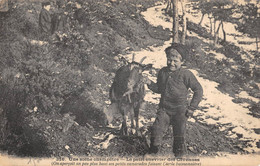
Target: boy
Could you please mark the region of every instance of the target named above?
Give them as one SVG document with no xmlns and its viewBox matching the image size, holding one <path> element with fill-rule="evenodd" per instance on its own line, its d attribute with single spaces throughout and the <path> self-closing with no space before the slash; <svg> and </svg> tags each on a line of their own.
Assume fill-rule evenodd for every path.
<svg viewBox="0 0 260 166">
<path fill-rule="evenodd" d="M 39 16 L 39 27 L 41 32 L 44 36 L 45 37 L 51 34 L 52 32 L 52 22 L 50 12 L 49 14 L 50 9 L 51 5 L 50 7 L 50 2 L 43 2 L 42 5 L 42 9 Z"/>
<path fill-rule="evenodd" d="M 194 111 L 197 107 L 202 98 L 203 92 L 202 88 L 200 84 L 197 80 L 193 73 L 188 70 L 181 67 L 183 63 L 182 59 L 185 55 L 185 49 L 183 45 L 177 44 L 173 44 L 173 45 L 165 49 L 165 51 L 167 58 L 167 67 L 164 67 L 159 71 L 157 79 L 157 84 L 149 80 L 147 82 L 148 88 L 157 93 L 161 94 L 161 100 L 160 98 L 159 108 L 156 119 L 152 127 L 151 140 L 151 144 L 149 152 L 150 154 L 159 152 L 159 147 L 162 141 L 163 133 L 168 129 L 169 125 L 173 125 L 173 136 L 174 134 L 173 151 L 176 157 L 181 157 L 187 153 L 185 141 L 185 136 L 186 124 L 188 117 L 192 115 Z M 187 96 L 189 87 L 194 93 L 194 94 L 190 104 L 188 104 Z"/>
</svg>

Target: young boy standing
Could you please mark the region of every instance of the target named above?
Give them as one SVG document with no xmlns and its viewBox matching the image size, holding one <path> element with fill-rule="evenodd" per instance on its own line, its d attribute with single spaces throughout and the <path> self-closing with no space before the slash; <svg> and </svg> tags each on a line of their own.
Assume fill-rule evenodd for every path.
<svg viewBox="0 0 260 166">
<path fill-rule="evenodd" d="M 157 153 L 161 144 L 163 137 L 164 132 L 168 129 L 169 125 L 173 125 L 173 133 L 174 137 L 173 146 L 173 152 L 175 155 L 175 157 L 180 157 L 186 154 L 187 152 L 185 141 L 186 124 L 188 117 L 192 115 L 194 111 L 197 107 L 202 98 L 203 92 L 202 87 L 192 72 L 188 70 L 181 67 L 183 63 L 183 50 L 185 49 L 183 45 L 173 44 L 173 45 L 165 49 L 165 51 L 167 58 L 167 67 L 164 67 L 159 71 L 157 79 L 157 83 L 147 80 L 148 88 L 157 93 L 161 94 L 161 97 L 159 105 L 159 109 L 157 113 L 157 117 L 152 127 L 151 140 L 151 144 L 149 153 Z M 189 88 L 194 92 L 192 100 L 189 105 L 187 98 Z"/>
</svg>

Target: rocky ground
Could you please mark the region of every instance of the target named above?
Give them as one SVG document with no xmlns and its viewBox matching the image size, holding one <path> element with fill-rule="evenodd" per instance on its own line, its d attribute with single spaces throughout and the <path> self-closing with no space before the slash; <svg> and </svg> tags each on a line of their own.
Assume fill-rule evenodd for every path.
<svg viewBox="0 0 260 166">
<path fill-rule="evenodd" d="M 144 50 L 152 52 L 153 48 L 157 48 L 164 45 L 170 38 L 170 31 L 166 28 L 149 24 L 143 17 L 142 13 L 150 7 L 162 4 L 162 2 L 153 0 L 89 1 L 71 0 L 66 7 L 66 11 L 70 20 L 68 24 L 68 31 L 57 42 L 57 33 L 50 37 L 46 44 L 40 42 L 37 29 L 40 4 L 36 2 L 13 3 L 10 11 L 6 13 L 0 13 L 1 34 L 0 39 L 1 57 L 1 87 L 2 93 L 0 106 L 1 122 L 0 149 L 5 153 L 21 156 L 69 156 L 73 155 L 102 156 L 139 156 L 147 153 L 149 143 L 150 129 L 156 115 L 157 103 L 146 101 L 146 107 L 141 110 L 140 124 L 143 137 L 138 137 L 134 135 L 128 137 L 119 135 L 118 130 L 121 118 L 118 114 L 111 127 L 105 125 L 106 118 L 104 113 L 109 107 L 108 91 L 115 75 L 114 73 L 122 64 L 117 55 L 124 56 Z M 251 77 L 251 69 L 249 64 L 235 55 L 245 54 L 237 46 L 227 43 L 217 48 L 206 42 L 205 38 L 210 35 L 202 27 L 190 22 L 188 28 L 191 33 L 195 33 L 199 36 L 188 35 L 187 44 L 191 51 L 191 55 L 186 64 L 188 68 L 198 71 L 203 78 L 219 83 L 218 89 L 222 92 L 234 97 L 242 91 L 246 91 L 255 98 L 259 98 L 259 82 L 257 73 Z M 232 138 L 227 136 L 234 127 L 230 127 L 225 130 L 220 130 L 220 126 L 201 122 L 206 117 L 195 116 L 193 120 L 189 120 L 187 128 L 187 142 L 189 156 L 222 156 L 228 154 L 245 154 L 249 153 L 245 148 L 249 146 L 248 140 L 241 140 L 242 135 Z M 251 114 L 259 119 L 259 103 L 246 99 L 236 97 L 234 102 L 239 103 L 247 102 Z M 163 155 L 171 154 L 172 136 L 172 131 L 170 127 L 164 138 L 165 142 L 159 153 Z M 216 60 L 209 50 L 224 54 L 226 57 L 234 59 L 233 63 Z M 232 65 L 239 66 L 239 70 L 231 69 Z M 200 111 L 207 112 L 207 107 L 201 107 Z M 152 72 L 151 76 L 155 77 L 157 72 Z M 260 53 L 254 53 L 257 58 Z M 39 102 L 36 97 L 41 97 Z"/>
</svg>

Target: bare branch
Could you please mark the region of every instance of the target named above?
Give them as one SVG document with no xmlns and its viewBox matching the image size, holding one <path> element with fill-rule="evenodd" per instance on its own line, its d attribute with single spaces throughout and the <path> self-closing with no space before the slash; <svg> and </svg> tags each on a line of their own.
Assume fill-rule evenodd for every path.
<svg viewBox="0 0 260 166">
<path fill-rule="evenodd" d="M 143 62 L 147 57 L 145 55 L 140 61 L 139 63 L 142 64 Z"/>
</svg>

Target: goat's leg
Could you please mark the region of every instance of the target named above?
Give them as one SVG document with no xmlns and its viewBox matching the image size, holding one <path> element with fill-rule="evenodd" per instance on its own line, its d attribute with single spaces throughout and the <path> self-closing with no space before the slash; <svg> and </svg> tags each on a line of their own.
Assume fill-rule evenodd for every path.
<svg viewBox="0 0 260 166">
<path fill-rule="evenodd" d="M 134 114 L 134 109 L 132 106 L 129 111 L 131 123 L 131 131 L 133 135 L 134 132 L 133 131 L 135 126 L 134 123 L 134 119 L 135 115 Z"/>
<path fill-rule="evenodd" d="M 122 125 L 120 130 L 120 134 L 123 135 L 130 135 L 128 134 L 127 123 L 127 112 L 124 108 L 122 112 L 123 114 L 123 120 Z"/>
<path fill-rule="evenodd" d="M 141 136 L 141 133 L 139 127 L 139 118 L 140 104 L 138 104 L 138 106 L 134 108 L 135 123 L 136 133 L 137 136 Z"/>
</svg>

